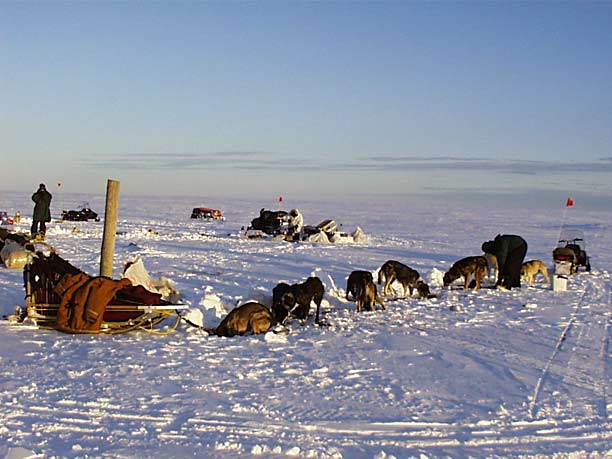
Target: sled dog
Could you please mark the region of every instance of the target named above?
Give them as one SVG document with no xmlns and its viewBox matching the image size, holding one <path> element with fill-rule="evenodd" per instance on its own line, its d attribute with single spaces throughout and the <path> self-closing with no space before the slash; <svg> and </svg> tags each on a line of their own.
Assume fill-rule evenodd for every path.
<svg viewBox="0 0 612 459">
<path fill-rule="evenodd" d="M 536 276 L 540 273 L 545 277 L 546 281 L 550 284 L 550 277 L 546 266 L 544 262 L 540 260 L 530 260 L 522 264 L 521 271 L 521 277 L 529 284 L 533 284 Z"/>
<path fill-rule="evenodd" d="M 380 285 L 384 278 L 385 283 L 381 293 L 386 296 L 390 296 L 391 287 L 392 283 L 397 280 L 403 286 L 404 297 L 408 296 L 406 291 L 408 288 L 411 297 L 415 287 L 420 297 L 428 297 L 430 293 L 429 288 L 417 271 L 395 260 L 388 260 L 383 264 L 378 273 L 378 284 Z"/>
<path fill-rule="evenodd" d="M 376 286 L 374 283 L 372 274 L 368 271 L 357 270 L 350 273 L 347 282 L 346 299 L 349 300 L 349 294 L 355 302 L 356 300 L 358 312 L 361 312 L 364 307 L 368 310 L 373 311 L 375 310 L 375 303 L 378 303 L 384 311 L 386 308 L 382 299 L 378 294 Z"/>
<path fill-rule="evenodd" d="M 310 308 L 311 302 L 316 303 L 316 311 L 315 322 L 319 323 L 319 311 L 325 289 L 320 279 L 316 277 L 309 277 L 304 283 L 290 285 L 283 283 L 278 284 L 273 290 L 273 303 L 272 310 L 276 320 L 280 323 L 286 321 L 289 315 L 294 315 L 303 321 L 307 319 Z"/>
<path fill-rule="evenodd" d="M 474 289 L 479 291 L 481 282 L 487 272 L 487 262 L 485 256 L 471 256 L 459 260 L 453 264 L 451 268 L 444 274 L 443 282 L 445 287 L 451 285 L 457 278 L 464 277 L 464 289 L 467 290 L 472 276 L 474 277 L 476 285 Z"/>
<path fill-rule="evenodd" d="M 271 311 L 265 306 L 256 302 L 248 302 L 234 309 L 225 317 L 217 328 L 208 331 L 218 336 L 231 337 L 238 335 L 266 333 L 275 323 Z"/>
</svg>

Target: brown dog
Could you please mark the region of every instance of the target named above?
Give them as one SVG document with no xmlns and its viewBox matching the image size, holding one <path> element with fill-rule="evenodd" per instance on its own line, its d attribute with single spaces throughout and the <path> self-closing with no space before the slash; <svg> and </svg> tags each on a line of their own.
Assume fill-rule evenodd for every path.
<svg viewBox="0 0 612 459">
<path fill-rule="evenodd" d="M 377 303 L 381 306 L 383 310 L 387 308 L 378 294 L 371 272 L 367 271 L 355 270 L 349 276 L 347 282 L 346 299 L 350 301 L 349 294 L 353 297 L 353 299 L 357 304 L 357 309 L 360 313 L 364 307 L 371 311 L 375 311 L 375 303 Z"/>
<path fill-rule="evenodd" d="M 429 297 L 430 293 L 429 288 L 417 271 L 395 260 L 388 260 L 383 264 L 378 273 L 378 284 L 380 285 L 384 278 L 385 282 L 383 289 L 383 295 L 388 296 L 393 282 L 397 280 L 403 287 L 404 297 L 407 297 L 407 287 L 411 297 L 416 287 L 420 297 L 425 298 Z"/>
<path fill-rule="evenodd" d="M 237 335 L 252 334 L 258 334 L 267 332 L 275 323 L 272 313 L 266 306 L 256 302 L 248 302 L 232 310 L 222 321 L 218 327 L 209 331 L 219 336 L 232 337 Z"/>
<path fill-rule="evenodd" d="M 459 260 L 453 264 L 449 271 L 446 272 L 443 279 L 444 287 L 448 286 L 460 277 L 464 277 L 464 289 L 467 291 L 472 275 L 475 279 L 476 284 L 474 290 L 479 290 L 481 281 L 487 274 L 488 266 L 486 258 L 483 256 L 471 256 Z"/>
<path fill-rule="evenodd" d="M 533 284 L 536 276 L 540 273 L 545 277 L 546 281 L 550 284 L 550 277 L 546 266 L 544 262 L 540 260 L 529 260 L 531 261 L 524 262 L 521 268 L 521 277 L 529 284 Z"/>
</svg>

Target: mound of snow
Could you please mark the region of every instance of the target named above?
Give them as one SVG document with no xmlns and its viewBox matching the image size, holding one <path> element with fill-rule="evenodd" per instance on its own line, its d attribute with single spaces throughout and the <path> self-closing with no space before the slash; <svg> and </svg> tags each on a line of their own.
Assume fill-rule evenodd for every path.
<svg viewBox="0 0 612 459">
<path fill-rule="evenodd" d="M 431 288 L 432 286 L 436 287 L 443 287 L 443 282 L 444 274 L 445 273 L 434 267 L 429 275 L 428 284 Z"/>
</svg>

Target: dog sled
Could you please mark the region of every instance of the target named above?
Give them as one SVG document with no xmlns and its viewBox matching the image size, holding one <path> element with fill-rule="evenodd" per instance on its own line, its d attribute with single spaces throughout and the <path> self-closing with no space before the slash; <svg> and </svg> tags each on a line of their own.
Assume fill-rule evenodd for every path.
<svg viewBox="0 0 612 459">
<path fill-rule="evenodd" d="M 587 272 L 591 271 L 590 259 L 585 249 L 585 244 L 583 232 L 579 230 L 563 230 L 560 235 L 557 246 L 553 251 L 553 260 L 555 264 L 563 262 L 570 264 L 570 274 L 574 274 L 582 268 Z"/>
<path fill-rule="evenodd" d="M 161 295 L 147 290 L 142 285 L 134 285 L 128 280 L 114 281 L 106 279 L 110 282 L 117 282 L 119 286 L 103 309 L 101 317 L 96 317 L 95 329 L 91 330 L 86 327 L 81 330 L 64 328 L 58 325 L 65 312 L 60 307 L 64 298 L 58 292 L 58 286 L 69 277 L 88 276 L 56 254 L 52 247 L 44 243 L 37 243 L 36 254 L 24 268 L 24 279 L 26 295 L 25 316 L 23 320 L 40 328 L 55 329 L 72 333 L 88 333 L 117 334 L 137 330 L 141 330 L 157 334 L 167 334 L 173 332 L 179 325 L 182 318 L 180 311 L 186 309 L 187 305 L 173 304 L 162 299 Z M 89 321 L 86 309 L 83 315 L 85 322 Z M 101 278 L 91 278 L 94 280 L 106 280 Z M 37 250 L 43 244 L 42 250 Z"/>
</svg>

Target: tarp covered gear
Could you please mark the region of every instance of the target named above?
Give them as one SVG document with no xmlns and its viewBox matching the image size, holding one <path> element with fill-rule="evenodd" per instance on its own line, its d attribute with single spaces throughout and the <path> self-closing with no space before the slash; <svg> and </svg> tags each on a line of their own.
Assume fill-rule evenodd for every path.
<svg viewBox="0 0 612 459">
<path fill-rule="evenodd" d="M 338 231 L 338 226 L 335 220 L 329 219 L 327 219 L 318 224 L 316 227 L 322 231 L 328 234 L 328 236 Z"/>
<path fill-rule="evenodd" d="M 32 259 L 33 253 L 25 249 L 24 246 L 15 241 L 10 239 L 5 239 L 4 245 L 0 251 L 0 257 L 7 268 L 12 269 L 23 269 L 26 264 Z"/>
<path fill-rule="evenodd" d="M 322 231 L 318 231 L 318 232 L 313 233 L 306 236 L 305 240 L 309 242 L 324 243 L 330 243 L 330 240 L 326 233 Z"/>
<path fill-rule="evenodd" d="M 368 241 L 368 237 L 363 230 L 359 227 L 357 227 L 355 231 L 352 234 L 354 242 L 360 243 L 364 243 Z"/>
<path fill-rule="evenodd" d="M 182 301 L 183 297 L 177 288 L 176 283 L 172 280 L 163 276 L 156 278 L 151 277 L 144 265 L 142 258 L 138 257 L 136 260 L 126 263 L 122 277 L 129 279 L 133 285 L 140 285 L 149 291 L 160 294 L 162 299 L 171 303 L 176 303 Z"/>
<path fill-rule="evenodd" d="M 77 274 L 64 276 L 57 285 L 54 290 L 61 298 L 57 315 L 56 326 L 58 330 L 70 333 L 99 333 L 106 307 L 117 291 L 132 284 L 129 279 L 114 280 L 104 277 L 92 277 L 82 272 Z"/>
</svg>

